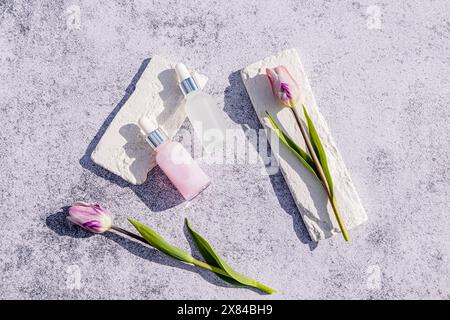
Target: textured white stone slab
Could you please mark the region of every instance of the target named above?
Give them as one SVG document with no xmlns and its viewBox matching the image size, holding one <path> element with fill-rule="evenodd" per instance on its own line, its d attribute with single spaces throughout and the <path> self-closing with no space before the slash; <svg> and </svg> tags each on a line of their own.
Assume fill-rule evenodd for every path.
<svg viewBox="0 0 450 320">
<path fill-rule="evenodd" d="M 241 76 L 258 117 L 265 127 L 267 136 L 278 161 L 282 172 L 304 221 L 311 238 L 316 241 L 330 237 L 340 232 L 331 207 L 327 199 L 326 194 L 317 178 L 301 164 L 297 158 L 283 145 L 278 141 L 278 137 L 273 134 L 269 124 L 264 119 L 266 110 L 271 114 L 285 132 L 298 144 L 306 150 L 305 144 L 291 110 L 281 107 L 272 96 L 270 85 L 265 75 L 266 67 L 286 66 L 300 86 L 302 95 L 301 100 L 305 105 L 322 141 L 328 160 L 334 183 L 337 202 L 346 227 L 349 230 L 367 221 L 367 216 L 347 170 L 326 123 L 317 106 L 309 83 L 296 50 L 290 49 L 250 65 L 241 71 Z M 275 143 L 280 147 L 275 147 Z"/>
<path fill-rule="evenodd" d="M 179 105 L 183 95 L 178 86 L 175 72 L 173 68 L 176 63 L 155 54 L 150 61 L 137 83 L 134 91 L 112 121 L 92 153 L 91 158 L 95 163 L 121 177 L 132 184 L 141 184 L 145 182 L 148 173 L 155 165 L 153 151 L 145 141 L 137 124 L 140 117 L 145 115 L 155 117 L 158 123 L 170 137 L 174 136 L 186 117 L 184 108 Z M 202 88 L 206 85 L 207 77 L 196 72 L 190 71 L 198 85 Z"/>
</svg>

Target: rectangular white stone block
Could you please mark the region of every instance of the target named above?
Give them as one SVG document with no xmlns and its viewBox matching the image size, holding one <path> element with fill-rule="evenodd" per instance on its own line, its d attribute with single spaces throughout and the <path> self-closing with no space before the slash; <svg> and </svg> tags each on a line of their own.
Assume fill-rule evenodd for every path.
<svg viewBox="0 0 450 320">
<path fill-rule="evenodd" d="M 367 216 L 344 163 L 332 137 L 328 127 L 316 104 L 311 88 L 296 50 L 289 49 L 250 65 L 241 71 L 241 76 L 254 108 L 261 122 L 265 126 L 266 134 L 280 166 L 281 171 L 287 183 L 312 240 L 316 241 L 324 239 L 341 233 L 324 190 L 320 182 L 278 139 L 271 129 L 265 125 L 264 117 L 267 110 L 286 133 L 305 150 L 307 150 L 302 136 L 291 110 L 286 107 L 282 107 L 274 98 L 271 91 L 270 84 L 265 74 L 265 68 L 285 65 L 301 87 L 301 98 L 298 108 L 304 103 L 317 130 L 323 144 L 327 156 L 332 177 L 338 206 L 346 227 L 349 230 L 367 221 Z"/>
<path fill-rule="evenodd" d="M 161 128 L 172 138 L 180 127 L 186 117 L 184 108 L 179 106 L 183 96 L 179 88 L 174 67 L 176 63 L 159 56 L 153 56 L 137 82 L 134 90 L 112 121 L 92 153 L 91 158 L 95 163 L 121 177 L 132 184 L 143 184 L 147 178 L 148 172 L 155 166 L 154 153 L 145 140 L 138 126 L 138 119 L 144 115 L 155 117 Z M 202 88 L 206 85 L 207 77 L 196 72 L 190 71 L 198 85 Z"/>
</svg>

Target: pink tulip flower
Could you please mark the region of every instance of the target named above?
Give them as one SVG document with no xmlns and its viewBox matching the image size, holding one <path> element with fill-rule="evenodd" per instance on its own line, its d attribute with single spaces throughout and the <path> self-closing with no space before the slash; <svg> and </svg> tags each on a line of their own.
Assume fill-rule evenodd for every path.
<svg viewBox="0 0 450 320">
<path fill-rule="evenodd" d="M 278 66 L 272 69 L 267 67 L 266 74 L 270 83 L 274 97 L 284 105 L 293 108 L 297 103 L 300 98 L 300 87 L 291 75 L 285 66 Z"/>
<path fill-rule="evenodd" d="M 112 225 L 112 216 L 110 212 L 103 208 L 100 204 L 96 203 L 91 204 L 82 202 L 75 202 L 69 209 L 69 216 L 66 218 L 73 223 L 80 226 L 89 231 L 96 233 L 102 233 L 111 229 Z"/>
</svg>

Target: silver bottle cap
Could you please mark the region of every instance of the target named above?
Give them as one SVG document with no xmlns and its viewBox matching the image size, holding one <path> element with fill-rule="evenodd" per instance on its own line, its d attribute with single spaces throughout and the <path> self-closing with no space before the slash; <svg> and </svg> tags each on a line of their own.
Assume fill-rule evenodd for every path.
<svg viewBox="0 0 450 320">
<path fill-rule="evenodd" d="M 192 77 L 190 77 L 186 79 L 182 80 L 179 85 L 181 89 L 181 90 L 185 96 L 191 92 L 199 90 L 198 89 L 198 87 L 195 81 Z"/>
<path fill-rule="evenodd" d="M 193 78 L 184 64 L 180 63 L 179 63 L 175 66 L 175 70 L 177 74 L 179 81 L 179 85 L 181 90 L 185 96 L 189 94 L 191 92 L 196 91 L 198 90 L 198 86 Z"/>
<path fill-rule="evenodd" d="M 140 118 L 138 122 L 139 126 L 145 135 L 147 141 L 153 149 L 157 147 L 167 140 L 168 140 L 168 136 L 167 135 L 157 124 L 154 118 L 149 118 L 145 116 L 144 116 Z"/>
<path fill-rule="evenodd" d="M 149 133 L 147 136 L 147 140 L 153 149 L 157 148 L 157 147 L 169 139 L 168 138 L 167 134 L 160 128 L 157 128 Z"/>
</svg>

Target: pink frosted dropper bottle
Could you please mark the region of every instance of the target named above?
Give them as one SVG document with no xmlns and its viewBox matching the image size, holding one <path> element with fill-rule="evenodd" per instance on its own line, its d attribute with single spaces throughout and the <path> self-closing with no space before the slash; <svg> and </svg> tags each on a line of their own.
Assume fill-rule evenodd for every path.
<svg viewBox="0 0 450 320">
<path fill-rule="evenodd" d="M 203 171 L 186 150 L 180 143 L 170 140 L 163 130 L 159 128 L 155 121 L 146 117 L 141 117 L 138 122 L 140 127 L 146 136 L 146 140 L 156 152 L 156 162 L 173 184 L 186 200 L 190 200 L 203 191 L 210 183 L 210 179 Z"/>
</svg>

